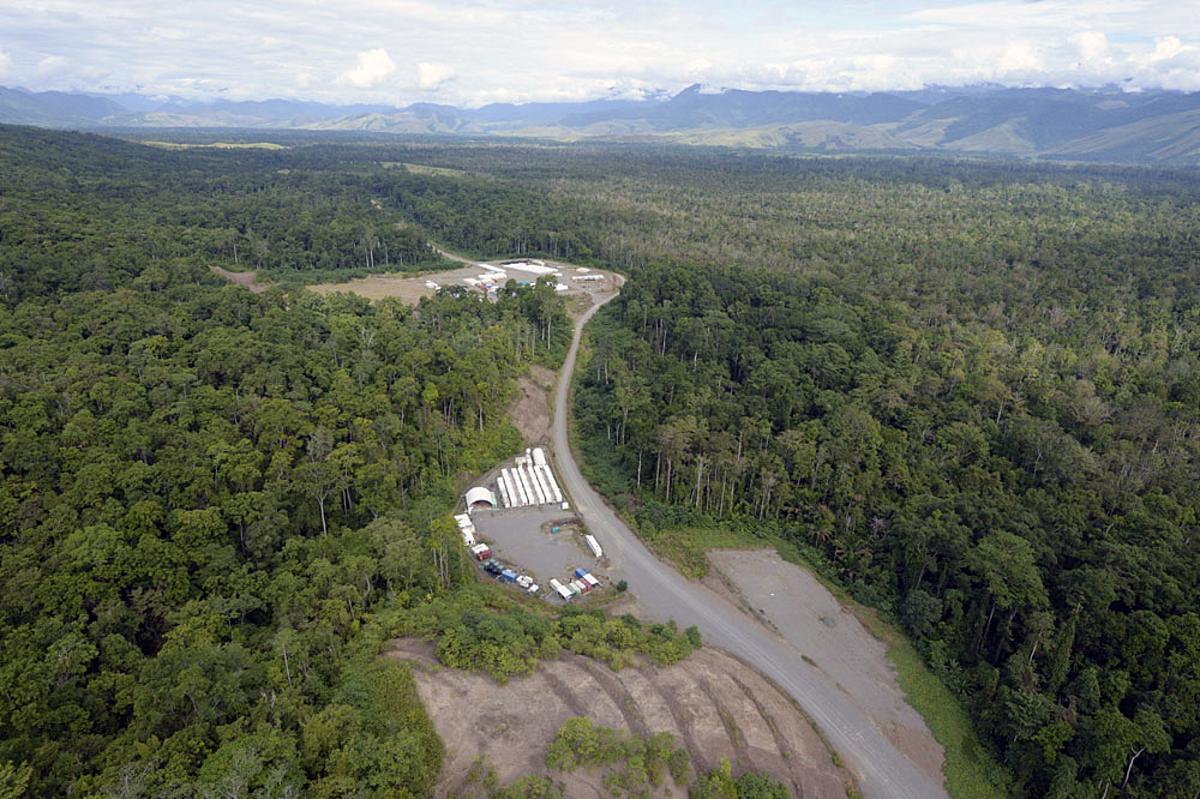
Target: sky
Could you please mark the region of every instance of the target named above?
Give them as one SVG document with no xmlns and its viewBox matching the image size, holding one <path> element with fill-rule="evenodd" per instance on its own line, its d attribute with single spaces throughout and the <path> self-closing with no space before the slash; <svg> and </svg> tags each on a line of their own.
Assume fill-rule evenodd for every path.
<svg viewBox="0 0 1200 799">
<path fill-rule="evenodd" d="M 1132 91 L 1156 88 L 1200 91 L 1200 8 L 1197 0 L 989 0 L 980 2 L 697 0 L 583 2 L 535 0 L 444 2 L 437 0 L 190 0 L 0 0 L 0 86 L 238 100 L 284 97 L 345 104 L 365 102 L 399 105 L 420 101 L 476 106 L 491 102 L 563 101 L 672 92 L 697 82 L 713 90 L 724 88 L 856 91 L 983 83 L 1076 87 L 1116 84 Z"/>
</svg>

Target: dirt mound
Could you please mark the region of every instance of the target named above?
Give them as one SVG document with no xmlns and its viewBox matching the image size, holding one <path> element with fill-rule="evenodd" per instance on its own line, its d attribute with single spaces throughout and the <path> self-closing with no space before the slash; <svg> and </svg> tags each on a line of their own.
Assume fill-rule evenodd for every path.
<svg viewBox="0 0 1200 799">
<path fill-rule="evenodd" d="M 755 769 L 790 786 L 795 796 L 841 799 L 846 796 L 846 775 L 833 761 L 829 749 L 794 703 L 756 672 L 728 655 L 706 648 L 672 667 L 656 667 L 649 663 L 615 672 L 595 660 L 571 654 L 542 664 L 534 674 L 501 686 L 485 675 L 444 668 L 435 662 L 428 643 L 401 639 L 390 654 L 414 662 L 418 691 L 448 752 L 437 796 L 457 794 L 473 764 L 480 759 L 492 767 L 502 784 L 528 773 L 545 773 L 543 759 L 546 747 L 562 724 L 573 716 L 587 716 L 598 724 L 644 735 L 667 730 L 687 748 L 698 771 L 712 770 L 728 757 L 736 773 Z M 594 775 L 573 772 L 567 782 L 567 797 L 586 799 L 608 795 Z"/>
</svg>

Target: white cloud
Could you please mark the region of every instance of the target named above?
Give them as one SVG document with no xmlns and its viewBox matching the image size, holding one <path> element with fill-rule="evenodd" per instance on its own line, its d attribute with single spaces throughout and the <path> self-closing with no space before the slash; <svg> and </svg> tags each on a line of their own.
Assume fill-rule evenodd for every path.
<svg viewBox="0 0 1200 799">
<path fill-rule="evenodd" d="M 61 75 L 65 70 L 67 66 L 67 60 L 60 56 L 53 55 L 44 57 L 38 61 L 36 69 L 38 75 L 46 77 Z"/>
<path fill-rule="evenodd" d="M 997 64 L 998 69 L 1001 74 L 1012 73 L 1033 72 L 1043 68 L 1044 62 L 1036 47 L 1030 41 L 1018 41 L 1008 44 L 1000 55 Z"/>
<path fill-rule="evenodd" d="M 1102 61 L 1107 54 L 1109 49 L 1108 37 L 1102 32 L 1096 31 L 1088 31 L 1074 35 L 1071 40 L 1078 50 L 1080 58 L 1085 63 Z"/>
<path fill-rule="evenodd" d="M 355 67 L 342 73 L 339 77 L 339 82 L 359 88 L 375 87 L 396 71 L 396 66 L 385 49 L 377 48 L 371 50 L 360 52 L 357 57 L 357 63 Z"/>
<path fill-rule="evenodd" d="M 297 0 L 262 3 L 228 0 L 186 4 L 133 0 L 0 0 L 0 29 L 6 58 L 0 58 L 4 83 L 32 88 L 88 88 L 197 98 L 218 96 L 245 99 L 291 96 L 330 101 L 403 103 L 424 99 L 471 105 L 492 101 L 569 100 L 676 90 L 691 83 L 752 89 L 881 90 L 992 81 L 1020 84 L 1095 86 L 1115 82 L 1130 88 L 1200 89 L 1200 22 L 1192 3 L 1163 0 L 904 0 L 857 0 L 851 4 L 812 0 L 658 0 L 579 0 L 573 3 L 537 0 L 341 0 L 336 4 Z M 37 66 L 50 53 L 68 54 L 68 61 Z"/>
<path fill-rule="evenodd" d="M 418 62 L 417 67 L 418 86 L 424 91 L 433 91 L 455 78 L 456 74 L 454 68 L 444 63 L 430 62 Z"/>
<path fill-rule="evenodd" d="M 1170 36 L 1157 37 L 1155 41 L 1155 48 L 1146 59 L 1150 62 L 1154 62 L 1168 60 L 1180 54 L 1185 49 L 1181 41 L 1177 36 L 1169 35 Z"/>
</svg>

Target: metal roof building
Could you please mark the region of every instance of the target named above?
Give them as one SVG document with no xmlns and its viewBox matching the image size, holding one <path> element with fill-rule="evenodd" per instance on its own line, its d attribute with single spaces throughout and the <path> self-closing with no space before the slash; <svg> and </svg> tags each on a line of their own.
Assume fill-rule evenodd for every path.
<svg viewBox="0 0 1200 799">
<path fill-rule="evenodd" d="M 481 507 L 485 507 L 489 509 L 495 508 L 497 503 L 495 495 L 486 487 L 476 486 L 468 490 L 465 495 L 465 499 L 468 509 L 476 509 Z"/>
</svg>

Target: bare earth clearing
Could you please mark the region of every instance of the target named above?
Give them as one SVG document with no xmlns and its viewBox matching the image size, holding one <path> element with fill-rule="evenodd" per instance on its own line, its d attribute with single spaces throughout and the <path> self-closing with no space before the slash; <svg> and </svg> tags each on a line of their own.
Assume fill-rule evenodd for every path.
<svg viewBox="0 0 1200 799">
<path fill-rule="evenodd" d="M 436 796 L 457 794 L 476 759 L 483 758 L 503 784 L 527 773 L 545 773 L 544 752 L 559 727 L 572 716 L 586 716 L 598 724 L 644 735 L 668 731 L 691 752 L 694 769 L 706 772 L 728 757 L 736 772 L 753 769 L 790 785 L 795 796 L 822 799 L 845 799 L 845 774 L 835 765 L 827 747 L 795 704 L 754 670 L 715 649 L 703 648 L 681 663 L 661 668 L 648 663 L 614 672 L 600 662 L 572 654 L 542 664 L 534 674 L 499 686 L 489 676 L 442 667 L 434 659 L 431 646 L 421 640 L 400 640 L 388 655 L 412 661 L 419 694 L 448 752 Z M 556 774 L 571 799 L 600 799 L 609 795 L 598 774 L 581 769 L 568 775 Z M 678 786 L 667 795 L 683 798 L 686 791 Z"/>
<path fill-rule="evenodd" d="M 552 370 L 534 364 L 529 376 L 523 376 L 517 380 L 518 395 L 508 410 L 510 419 L 521 434 L 527 446 L 539 446 L 548 442 L 550 424 L 549 391 L 554 383 L 555 375 Z"/>
<path fill-rule="evenodd" d="M 422 297 L 431 297 L 438 291 L 430 283 L 442 288 L 458 285 L 463 287 L 465 278 L 477 278 L 488 274 L 487 270 L 475 265 L 433 273 L 423 273 L 418 275 L 390 274 L 373 275 L 344 282 L 313 284 L 308 287 L 311 291 L 324 295 L 340 292 L 348 292 L 373 300 L 395 297 L 408 304 L 417 304 Z M 613 273 L 597 269 L 586 269 L 582 272 L 574 265 L 552 261 L 544 261 L 545 265 L 560 270 L 562 274 L 561 280 L 569 289 L 562 293 L 568 298 L 596 292 L 609 291 L 622 280 Z M 535 281 L 537 276 L 514 269 L 508 273 L 512 279 Z M 474 264 L 467 259 L 439 250 L 443 256 L 461 263 Z M 600 275 L 603 279 L 579 281 L 578 278 L 585 275 Z"/>
<path fill-rule="evenodd" d="M 875 727 L 899 750 L 932 777 L 942 778 L 943 751 L 918 713 L 905 700 L 886 655 L 886 647 L 807 570 L 781 559 L 776 550 L 712 550 L 707 555 L 727 586 L 732 586 L 741 604 L 770 625 L 831 679 L 871 720 Z"/>
<path fill-rule="evenodd" d="M 431 297 L 436 293 L 436 289 L 426 286 L 426 282 L 431 281 L 443 287 L 461 283 L 464 278 L 478 275 L 480 270 L 466 267 L 437 273 L 427 273 L 419 275 L 391 274 L 372 275 L 343 282 L 314 284 L 307 287 L 322 296 L 342 292 L 352 293 L 371 300 L 375 300 L 395 297 L 408 304 L 417 304 L 422 297 Z"/>
<path fill-rule="evenodd" d="M 255 293 L 261 293 L 267 289 L 269 285 L 258 283 L 254 272 L 235 272 L 216 266 L 210 266 L 211 271 L 223 278 L 237 285 L 247 288 Z"/>
</svg>

